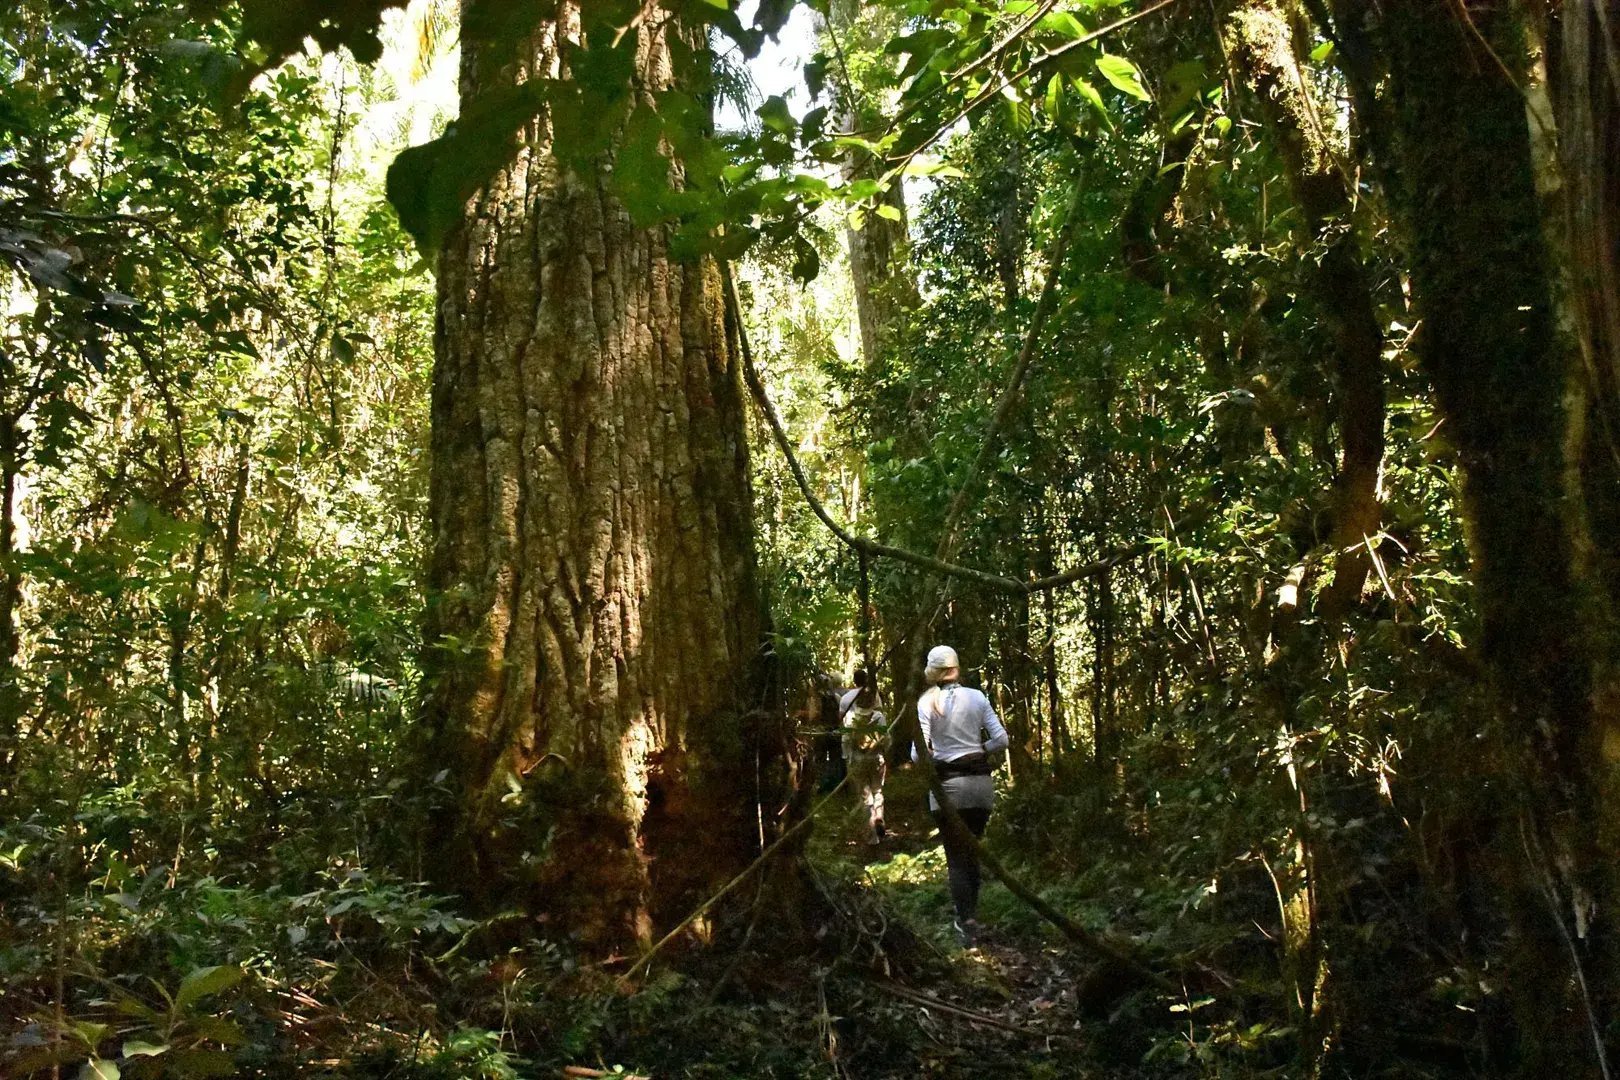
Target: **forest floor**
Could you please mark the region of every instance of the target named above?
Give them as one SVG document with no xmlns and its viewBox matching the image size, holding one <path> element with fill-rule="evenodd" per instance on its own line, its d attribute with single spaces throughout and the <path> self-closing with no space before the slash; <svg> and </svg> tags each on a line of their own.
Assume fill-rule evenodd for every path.
<svg viewBox="0 0 1620 1080">
<path fill-rule="evenodd" d="M 851 804 L 826 810 L 814 847 L 818 862 L 845 862 L 861 886 L 876 891 L 889 918 L 902 921 L 931 959 L 920 970 L 895 979 L 873 979 L 872 987 L 912 1024 L 909 1065 L 884 1054 L 893 1070 L 868 1071 L 852 1060 L 840 1073 L 853 1077 L 884 1076 L 972 1077 L 998 1075 L 1021 1077 L 1078 1077 L 1103 1074 L 1086 1066 L 1093 1022 L 1080 1018 L 1079 989 L 1092 965 L 1035 918 L 1001 884 L 987 878 L 981 900 L 982 933 L 970 948 L 956 942 L 938 831 L 926 807 L 926 782 L 918 769 L 891 770 L 885 789 L 888 834 L 880 845 L 868 844 L 862 810 Z M 842 1020 L 852 1046 L 863 1045 L 861 1016 Z"/>
</svg>

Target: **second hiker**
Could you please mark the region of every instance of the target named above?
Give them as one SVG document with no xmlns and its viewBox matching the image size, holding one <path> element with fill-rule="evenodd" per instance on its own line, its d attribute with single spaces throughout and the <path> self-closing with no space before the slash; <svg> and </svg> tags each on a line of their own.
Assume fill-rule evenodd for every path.
<svg viewBox="0 0 1620 1080">
<path fill-rule="evenodd" d="M 886 769 L 883 750 L 888 737 L 886 717 L 878 708 L 875 680 L 861 678 L 866 672 L 857 672 L 857 687 L 844 710 L 842 745 L 850 782 L 864 810 L 868 829 L 867 844 L 877 844 L 885 837 L 883 789 Z"/>
</svg>

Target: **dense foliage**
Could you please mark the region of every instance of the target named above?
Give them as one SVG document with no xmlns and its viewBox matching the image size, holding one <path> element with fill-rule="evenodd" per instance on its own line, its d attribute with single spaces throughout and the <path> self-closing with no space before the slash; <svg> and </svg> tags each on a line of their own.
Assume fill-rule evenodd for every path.
<svg viewBox="0 0 1620 1080">
<path fill-rule="evenodd" d="M 1620 1022 L 1613 879 L 1613 460 L 1601 258 L 1620 230 L 1581 196 L 1606 176 L 1582 147 L 1620 131 L 1616 87 L 1574 63 L 1593 5 L 1390 2 L 1376 18 L 1337 0 L 1141 4 L 956 0 L 791 4 L 591 5 L 565 77 L 539 78 L 499 100 L 444 102 L 454 44 L 514 27 L 460 26 L 446 3 L 342 4 L 323 22 L 292 5 L 22 0 L 0 14 L 0 1013 L 7 1074 L 513 1076 L 574 1065 L 688 1076 L 1142 1075 L 1416 1076 L 1605 1074 Z M 951 641 L 1015 739 L 989 839 L 1023 885 L 1181 991 L 1095 956 L 998 886 L 985 903 L 1000 938 L 989 959 L 948 946 L 938 860 L 921 819 L 878 855 L 854 859 L 836 808 L 654 966 L 589 953 L 565 925 L 471 902 L 431 876 L 447 782 L 416 730 L 424 655 L 460 643 L 422 640 L 435 308 L 429 261 L 468 199 L 543 115 L 565 168 L 613 152 L 613 199 L 685 259 L 727 259 L 763 395 L 750 437 L 760 567 L 771 607 L 777 701 L 799 719 L 798 796 L 758 810 L 760 834 L 786 837 L 814 801 L 823 687 L 875 662 L 892 714 L 906 715 L 928 645 Z M 641 19 L 672 14 L 709 26 L 713 50 L 679 91 L 638 96 L 627 74 Z M 800 88 L 763 97 L 746 64 L 782 28 L 809 43 Z M 914 988 L 1009 1008 L 975 1029 L 917 1002 Z M 1495 149 L 1503 183 L 1476 197 L 1446 170 Z M 1457 44 L 1453 70 L 1411 44 L 1421 32 Z M 890 806 L 923 794 L 905 771 Z"/>
</svg>

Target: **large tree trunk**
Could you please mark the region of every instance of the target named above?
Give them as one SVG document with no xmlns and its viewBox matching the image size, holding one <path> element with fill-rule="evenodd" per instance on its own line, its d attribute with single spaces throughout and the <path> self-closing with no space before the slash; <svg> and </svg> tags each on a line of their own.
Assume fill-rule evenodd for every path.
<svg viewBox="0 0 1620 1080">
<path fill-rule="evenodd" d="M 638 228 L 611 192 L 613 150 L 579 167 L 543 113 L 527 125 L 521 150 L 469 202 L 440 255 L 433 417 L 426 719 L 430 770 L 442 770 L 455 804 L 434 841 L 442 878 L 490 904 L 518 904 L 596 946 L 644 937 L 746 862 L 760 843 L 757 778 L 774 774 L 775 747 L 763 745 L 761 643 L 767 627 L 756 570 L 740 369 L 715 263 L 677 264 L 661 228 Z M 461 93 L 464 104 L 535 77 L 565 79 L 580 36 L 580 8 L 568 0 L 520 42 L 463 38 Z M 679 38 L 681 57 L 703 56 L 703 35 L 660 17 L 637 29 L 632 92 L 645 101 L 680 80 L 669 46 Z M 496 0 L 466 0 L 462 23 L 492 16 Z"/>
<path fill-rule="evenodd" d="M 1573 371 L 1553 318 L 1553 275 L 1542 235 L 1524 98 L 1519 86 L 1526 49 L 1518 12 L 1509 4 L 1479 0 L 1440 5 L 1426 0 L 1386 0 L 1374 29 L 1388 66 L 1398 217 L 1409 239 L 1415 304 L 1424 329 L 1417 342 L 1462 465 L 1464 506 L 1482 622 L 1482 649 L 1497 703 L 1493 734 L 1506 762 L 1514 817 L 1502 823 L 1494 838 L 1515 928 L 1515 952 L 1503 977 L 1520 1017 L 1515 1067 L 1520 1075 L 1598 1075 L 1593 1042 L 1612 1008 L 1612 874 L 1596 840 L 1603 816 L 1598 794 L 1606 769 L 1591 697 L 1590 631 L 1593 612 L 1579 585 L 1576 556 L 1582 532 L 1564 401 Z M 1361 5 L 1335 0 L 1341 27 L 1355 35 L 1368 12 Z"/>
</svg>

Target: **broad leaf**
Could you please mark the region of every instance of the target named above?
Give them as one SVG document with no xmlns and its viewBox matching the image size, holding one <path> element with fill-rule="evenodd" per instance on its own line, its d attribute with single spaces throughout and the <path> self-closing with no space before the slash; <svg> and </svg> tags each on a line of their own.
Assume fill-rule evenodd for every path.
<svg viewBox="0 0 1620 1080">
<path fill-rule="evenodd" d="M 386 197 L 424 258 L 433 258 L 462 214 L 464 205 L 494 174 L 511 161 L 515 152 L 519 129 L 537 114 L 543 102 L 542 81 L 536 80 L 485 97 L 476 103 L 438 139 L 401 151 L 386 173 Z"/>
<path fill-rule="evenodd" d="M 154 1057 L 166 1053 L 170 1048 L 168 1043 L 159 1044 L 130 1039 L 124 1042 L 122 1048 L 122 1054 L 123 1058 L 148 1057 Z"/>
<path fill-rule="evenodd" d="M 1104 54 L 1096 59 L 1096 66 L 1101 73 L 1113 86 L 1130 95 L 1144 101 L 1151 101 L 1151 96 L 1143 85 L 1137 68 L 1126 58 L 1112 54 Z"/>
<path fill-rule="evenodd" d="M 221 965 L 194 970 L 183 979 L 175 997 L 175 1009 L 183 1012 L 202 998 L 226 989 L 241 981 L 245 974 L 240 967 L 233 965 Z"/>
</svg>

